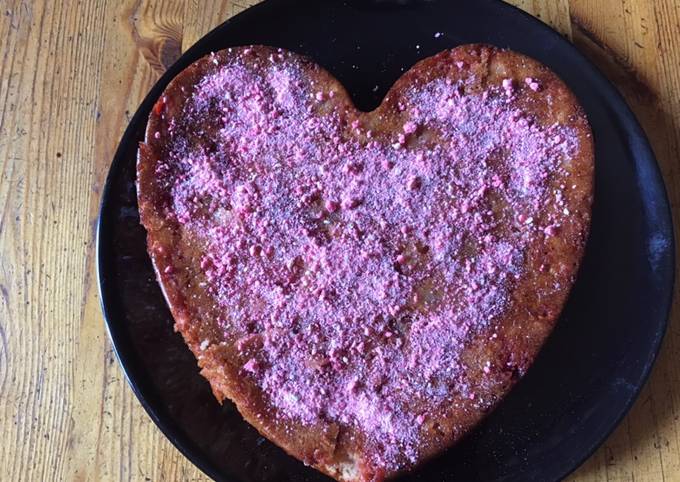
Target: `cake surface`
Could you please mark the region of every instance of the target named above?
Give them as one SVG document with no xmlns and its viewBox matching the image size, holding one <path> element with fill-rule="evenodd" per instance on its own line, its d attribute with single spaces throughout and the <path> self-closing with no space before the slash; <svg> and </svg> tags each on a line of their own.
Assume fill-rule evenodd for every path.
<svg viewBox="0 0 680 482">
<path fill-rule="evenodd" d="M 587 120 L 572 93 L 550 70 L 526 56 L 478 43 L 445 51 L 418 63 L 394 84 L 376 111 L 358 112 L 340 83 L 312 61 L 287 51 L 261 46 L 233 48 L 205 56 L 174 78 L 152 110 L 138 160 L 138 196 L 141 220 L 148 232 L 148 249 L 175 322 L 218 400 L 231 399 L 247 421 L 293 456 L 341 481 L 380 480 L 413 466 L 453 444 L 489 412 L 527 370 L 555 323 L 573 282 L 587 238 L 593 187 L 593 144 Z"/>
</svg>

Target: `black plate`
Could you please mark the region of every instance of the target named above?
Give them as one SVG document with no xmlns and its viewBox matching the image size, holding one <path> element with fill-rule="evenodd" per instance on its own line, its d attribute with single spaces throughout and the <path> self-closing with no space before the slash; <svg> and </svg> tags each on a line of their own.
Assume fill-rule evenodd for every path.
<svg viewBox="0 0 680 482">
<path fill-rule="evenodd" d="M 578 96 L 591 122 L 596 142 L 596 192 L 591 236 L 579 277 L 558 326 L 528 374 L 492 415 L 462 442 L 411 476 L 415 480 L 543 481 L 560 479 L 576 468 L 600 445 L 629 409 L 649 373 L 665 330 L 673 285 L 674 247 L 670 210 L 659 171 L 647 141 L 633 115 L 615 89 L 575 48 L 547 26 L 514 8 L 495 1 L 463 2 L 406 2 L 358 0 L 352 3 L 284 0 L 270 0 L 236 16 L 204 37 L 161 77 L 132 118 L 114 158 L 103 195 L 98 233 L 98 265 L 102 305 L 110 336 L 129 383 L 152 419 L 178 448 L 207 474 L 221 480 L 314 481 L 326 478 L 296 461 L 254 432 L 228 402 L 220 408 L 211 395 L 208 384 L 199 375 L 193 356 L 172 329 L 172 320 L 156 282 L 145 248 L 145 232 L 139 223 L 134 182 L 135 155 L 151 106 L 171 79 L 193 61 L 211 51 L 237 45 L 264 44 L 286 48 L 311 56 L 345 84 L 360 109 L 371 110 L 401 73 L 422 58 L 462 43 L 487 42 L 528 54 L 552 68 Z"/>
</svg>

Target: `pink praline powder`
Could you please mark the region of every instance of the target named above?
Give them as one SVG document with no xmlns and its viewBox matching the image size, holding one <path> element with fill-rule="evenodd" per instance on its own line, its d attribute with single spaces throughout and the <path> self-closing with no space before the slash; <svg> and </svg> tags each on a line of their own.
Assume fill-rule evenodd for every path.
<svg viewBox="0 0 680 482">
<path fill-rule="evenodd" d="M 539 219 L 541 207 L 555 199 L 549 180 L 576 148 L 573 134 L 565 126 L 537 126 L 504 94 L 514 89 L 511 78 L 478 94 L 463 94 L 458 85 L 438 78 L 409 88 L 399 100 L 402 121 L 400 136 L 384 136 L 375 126 L 365 135 L 347 136 L 346 113 L 340 108 L 320 116 L 315 111 L 321 100 L 338 98 L 331 89 L 327 96 L 309 83 L 297 58 L 285 54 L 259 63 L 272 63 L 256 71 L 240 56 L 221 63 L 196 85 L 168 141 L 167 157 L 157 168 L 158 183 L 168 191 L 167 217 L 175 219 L 206 249 L 201 268 L 223 320 L 218 339 L 250 348 L 241 371 L 255 382 L 281 414 L 307 424 L 321 419 L 356 427 L 368 435 L 376 460 L 393 467 L 402 456 L 417 458 L 422 428 L 429 418 L 413 401 L 424 400 L 432 413 L 458 399 L 473 400 L 460 354 L 468 339 L 491 326 L 507 304 L 533 231 L 527 220 Z M 437 132 L 438 143 L 411 149 L 406 138 L 422 131 Z M 560 220 L 553 220 L 544 227 L 545 235 L 553 235 Z M 527 228 L 506 230 L 517 221 Z"/>
</svg>

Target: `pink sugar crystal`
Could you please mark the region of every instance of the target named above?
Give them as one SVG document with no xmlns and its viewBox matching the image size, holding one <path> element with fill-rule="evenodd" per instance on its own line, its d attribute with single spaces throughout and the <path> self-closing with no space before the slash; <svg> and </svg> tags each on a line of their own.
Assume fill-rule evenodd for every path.
<svg viewBox="0 0 680 482">
<path fill-rule="evenodd" d="M 339 203 L 336 202 L 331 200 L 327 200 L 324 205 L 327 211 L 331 212 L 331 213 L 336 211 L 340 208 Z"/>
<path fill-rule="evenodd" d="M 417 124 L 413 123 L 415 122 L 407 121 L 403 126 L 403 130 L 405 134 L 410 134 L 414 133 L 417 129 Z"/>
<path fill-rule="evenodd" d="M 526 77 L 525 82 L 529 87 L 530 89 L 534 91 L 538 91 L 540 88 L 540 84 L 534 79 L 530 77 Z"/>
</svg>

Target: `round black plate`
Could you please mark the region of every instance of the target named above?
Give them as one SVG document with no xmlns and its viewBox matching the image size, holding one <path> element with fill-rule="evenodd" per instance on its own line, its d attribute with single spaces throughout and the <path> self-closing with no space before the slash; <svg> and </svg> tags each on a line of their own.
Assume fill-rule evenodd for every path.
<svg viewBox="0 0 680 482">
<path fill-rule="evenodd" d="M 193 356 L 172 329 L 172 319 L 156 282 L 145 247 L 145 232 L 139 223 L 134 182 L 136 152 L 151 106 L 175 74 L 210 51 L 246 44 L 268 44 L 306 54 L 333 73 L 346 86 L 360 109 L 374 109 L 393 82 L 417 60 L 463 43 L 486 42 L 528 54 L 549 66 L 569 85 L 583 104 L 593 129 L 596 147 L 596 192 L 591 235 L 579 277 L 558 326 L 528 374 L 493 413 L 461 443 L 410 476 L 414 480 L 544 481 L 560 479 L 577 467 L 604 440 L 628 410 L 649 373 L 665 330 L 673 285 L 674 246 L 669 206 L 657 165 L 643 132 L 617 91 L 574 47 L 545 25 L 514 8 L 495 1 L 457 2 L 445 1 L 417 2 L 375 1 L 337 2 L 270 0 L 236 16 L 204 37 L 161 77 L 133 117 L 114 158 L 103 195 L 98 234 L 98 264 L 102 307 L 113 345 L 132 388 L 155 423 L 180 450 L 212 478 L 234 481 L 321 481 L 325 477 L 284 454 L 244 422 L 231 404 L 218 405 L 198 372 Z"/>
</svg>

